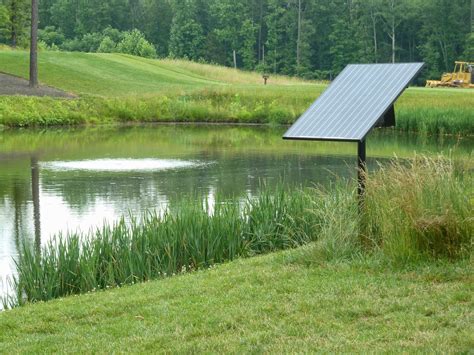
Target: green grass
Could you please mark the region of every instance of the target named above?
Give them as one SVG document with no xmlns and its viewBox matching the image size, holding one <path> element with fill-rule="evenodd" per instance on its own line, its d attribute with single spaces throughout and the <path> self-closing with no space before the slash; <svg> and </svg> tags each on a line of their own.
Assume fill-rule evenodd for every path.
<svg viewBox="0 0 474 355">
<path fill-rule="evenodd" d="M 185 353 L 196 352 L 217 353 L 267 352 L 274 353 L 300 352 L 470 352 L 474 346 L 474 277 L 473 264 L 466 262 L 429 264 L 403 269 L 393 269 L 373 262 L 331 263 L 324 262 L 308 265 L 300 262 L 301 256 L 311 245 L 300 249 L 248 259 L 242 259 L 210 269 L 157 281 L 32 305 L 0 313 L 0 353 L 100 352 L 162 352 Z"/>
<path fill-rule="evenodd" d="M 41 126 L 95 123 L 144 122 L 159 121 L 257 123 L 284 124 L 292 123 L 324 89 L 324 85 L 281 76 L 271 76 L 269 85 L 263 86 L 260 74 L 233 70 L 228 68 L 176 60 L 153 60 L 117 54 L 104 54 L 49 52 L 40 52 L 40 81 L 80 96 L 74 100 L 44 98 L 0 97 L 0 124 L 8 126 Z M 457 90 L 416 88 L 407 90 L 397 105 L 397 128 L 406 131 L 419 131 L 434 134 L 454 134 L 473 135 L 472 108 L 474 104 L 474 90 Z M 23 51 L 1 50 L 0 55 L 0 71 L 27 78 L 28 68 L 28 54 Z"/>
</svg>

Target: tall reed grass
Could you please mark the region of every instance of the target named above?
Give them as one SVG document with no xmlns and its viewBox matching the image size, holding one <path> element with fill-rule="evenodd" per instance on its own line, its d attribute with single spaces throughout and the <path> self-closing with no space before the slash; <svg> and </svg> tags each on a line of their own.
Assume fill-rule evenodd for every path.
<svg viewBox="0 0 474 355">
<path fill-rule="evenodd" d="M 472 257 L 474 229 L 474 194 L 472 166 L 458 166 L 449 159 L 418 157 L 409 161 L 396 160 L 368 175 L 364 209 L 359 211 L 355 190 L 347 185 L 336 186 L 328 189 L 294 190 L 279 188 L 274 191 L 263 189 L 258 198 L 218 203 L 211 209 L 208 205 L 185 200 L 162 214 L 148 214 L 141 220 L 128 223 L 123 220 L 112 226 L 106 226 L 92 233 L 59 236 L 40 251 L 24 243 L 17 264 L 17 275 L 11 284 L 17 294 L 2 301 L 10 307 L 29 302 L 44 301 L 60 297 L 150 280 L 187 271 L 200 269 L 240 257 L 247 257 L 315 242 L 301 254 L 301 260 L 312 263 L 324 260 L 349 260 L 356 258 L 377 257 L 394 264 L 442 259 L 449 260 Z"/>
<path fill-rule="evenodd" d="M 140 282 L 188 271 L 204 268 L 233 259 L 294 247 L 309 242 L 315 238 L 312 226 L 316 224 L 315 216 L 308 208 L 310 204 L 309 195 L 302 191 L 290 191 L 280 188 L 275 192 L 263 191 L 257 199 L 237 200 L 231 203 L 217 203 L 212 210 L 206 205 L 186 200 L 161 214 L 148 214 L 140 221 L 134 220 L 127 224 L 124 219 L 112 226 L 106 226 L 90 234 L 71 234 L 56 238 L 40 251 L 24 243 L 17 265 L 18 276 L 12 280 L 17 294 L 7 302 L 11 306 L 16 303 L 43 301 L 64 296 Z"/>
<path fill-rule="evenodd" d="M 454 162 L 443 157 L 429 158 L 422 155 L 410 160 L 395 159 L 391 162 L 366 176 L 366 192 L 362 211 L 354 202 L 356 198 L 345 190 L 334 190 L 325 192 L 320 204 L 320 210 L 316 211 L 322 224 L 318 226 L 317 242 L 303 253 L 302 260 L 306 263 L 320 262 L 322 260 L 347 260 L 355 258 L 376 258 L 381 261 L 396 265 L 408 263 L 427 262 L 440 259 L 449 260 L 472 257 L 474 242 L 474 179 L 472 175 L 472 163 L 465 161 Z"/>
<path fill-rule="evenodd" d="M 365 212 L 366 238 L 372 247 L 381 251 L 388 259 L 399 262 L 423 260 L 441 257 L 451 259 L 468 256 L 472 251 L 474 231 L 474 194 L 472 172 L 472 166 L 456 166 L 453 161 L 442 157 L 430 158 L 421 156 L 406 162 L 396 160 L 386 167 L 381 166 L 375 174 L 368 179 Z"/>
</svg>

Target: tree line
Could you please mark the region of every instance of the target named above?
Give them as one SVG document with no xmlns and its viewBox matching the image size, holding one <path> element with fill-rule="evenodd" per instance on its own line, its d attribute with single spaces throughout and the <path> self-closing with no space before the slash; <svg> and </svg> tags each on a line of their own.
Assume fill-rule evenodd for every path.
<svg viewBox="0 0 474 355">
<path fill-rule="evenodd" d="M 151 57 L 183 58 L 245 69 L 300 76 L 311 79 L 328 79 L 335 75 L 349 62 L 367 63 L 422 61 L 427 63 L 426 77 L 437 77 L 444 71 L 450 71 L 455 60 L 461 59 L 474 61 L 474 0 L 236 0 L 104 0 L 98 1 L 76 0 L 39 0 L 40 46 L 58 50 L 101 52 L 119 52 Z M 0 0 L 0 42 L 15 46 L 28 46 L 31 0 Z"/>
</svg>

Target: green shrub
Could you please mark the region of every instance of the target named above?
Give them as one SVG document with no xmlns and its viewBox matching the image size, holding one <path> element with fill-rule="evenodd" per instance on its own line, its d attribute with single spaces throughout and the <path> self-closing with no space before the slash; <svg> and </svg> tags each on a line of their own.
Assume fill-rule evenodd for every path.
<svg viewBox="0 0 474 355">
<path fill-rule="evenodd" d="M 115 51 L 116 49 L 116 44 L 109 36 L 105 36 L 102 40 L 97 51 L 97 52 L 102 53 L 111 53 Z"/>
<path fill-rule="evenodd" d="M 135 29 L 131 31 L 126 32 L 121 42 L 117 44 L 117 51 L 121 53 L 134 55 L 143 57 L 152 58 L 156 58 L 156 50 L 154 46 L 147 41 L 142 33 L 139 30 Z"/>
</svg>

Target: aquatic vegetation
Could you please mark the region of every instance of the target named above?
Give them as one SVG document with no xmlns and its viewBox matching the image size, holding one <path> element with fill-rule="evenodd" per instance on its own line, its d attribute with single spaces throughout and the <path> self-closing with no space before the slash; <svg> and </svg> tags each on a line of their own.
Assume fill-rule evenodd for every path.
<svg viewBox="0 0 474 355">
<path fill-rule="evenodd" d="M 112 226 L 106 226 L 92 233 L 62 235 L 40 250 L 24 243 L 17 266 L 18 275 L 12 283 L 17 296 L 4 301 L 7 305 L 44 300 L 139 282 L 204 268 L 240 257 L 246 257 L 316 242 L 301 259 L 305 262 L 316 262 L 323 259 L 350 259 L 364 257 L 377 257 L 392 263 L 416 262 L 439 259 L 454 260 L 471 256 L 474 228 L 472 175 L 465 173 L 467 167 L 458 167 L 451 161 L 440 158 L 435 159 L 423 157 L 408 162 L 396 161 L 368 177 L 366 198 L 363 212 L 359 213 L 354 189 L 347 186 L 332 187 L 326 190 L 287 190 L 281 187 L 273 191 L 264 188 L 257 198 L 218 203 L 212 205 L 183 201 L 171 207 L 162 214 L 149 214 L 139 221 L 133 220 L 129 225 L 124 220 Z"/>
<path fill-rule="evenodd" d="M 216 203 L 211 210 L 209 205 L 193 201 L 182 201 L 162 214 L 148 214 L 141 221 L 133 220 L 128 224 L 124 219 L 112 226 L 106 226 L 92 233 L 59 236 L 40 251 L 26 244 L 22 246 L 21 256 L 17 264 L 19 275 L 13 282 L 20 300 L 31 301 L 46 300 L 63 296 L 134 283 L 207 267 L 240 257 L 244 257 L 297 246 L 311 241 L 314 235 L 310 233 L 316 217 L 308 210 L 309 197 L 304 191 L 290 192 L 282 188 L 275 192 L 264 191 L 257 199 L 237 200 L 233 203 Z"/>
</svg>

